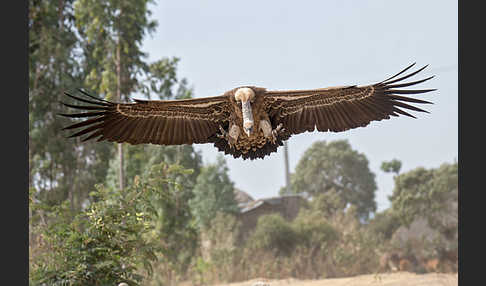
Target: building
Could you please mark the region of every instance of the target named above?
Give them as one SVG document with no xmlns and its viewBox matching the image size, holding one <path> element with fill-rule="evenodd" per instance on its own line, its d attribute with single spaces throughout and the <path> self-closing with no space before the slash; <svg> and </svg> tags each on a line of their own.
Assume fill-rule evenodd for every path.
<svg viewBox="0 0 486 286">
<path fill-rule="evenodd" d="M 238 240 L 241 241 L 247 238 L 247 237 L 256 226 L 259 218 L 264 215 L 278 213 L 286 220 L 291 221 L 296 218 L 302 205 L 305 201 L 303 197 L 299 195 L 285 195 L 285 196 L 266 198 L 254 200 L 241 201 L 237 199 L 240 209 L 239 213 L 237 216 L 239 222 L 241 223 L 239 231 L 240 235 Z M 250 196 L 242 196 L 240 193 L 240 197 L 251 198 Z"/>
</svg>

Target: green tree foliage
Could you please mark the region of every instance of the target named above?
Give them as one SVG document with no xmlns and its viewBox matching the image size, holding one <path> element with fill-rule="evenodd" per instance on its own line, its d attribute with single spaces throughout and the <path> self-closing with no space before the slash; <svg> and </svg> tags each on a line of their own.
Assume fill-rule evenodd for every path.
<svg viewBox="0 0 486 286">
<path fill-rule="evenodd" d="M 65 135 L 61 129 L 68 124 L 68 120 L 56 115 L 65 112 L 60 103 L 64 98 L 63 91 L 80 85 L 85 74 L 80 63 L 81 59 L 78 52 L 79 48 L 79 40 L 77 36 L 73 11 L 73 1 L 65 0 L 61 1 L 29 1 L 29 185 L 36 190 L 35 197 L 51 206 L 55 205 L 69 198 L 72 212 L 80 209 L 82 204 L 88 196 L 88 192 L 83 186 L 92 186 L 103 179 L 106 175 L 107 164 L 111 154 L 107 144 L 79 144 L 79 140 L 66 140 Z"/>
<path fill-rule="evenodd" d="M 82 45 L 86 58 L 85 68 L 87 72 L 86 83 L 87 87 L 101 94 L 105 94 L 108 99 L 128 100 L 130 94 L 140 88 L 138 76 L 149 68 L 143 60 L 147 55 L 141 50 L 142 42 L 146 34 L 154 31 L 157 25 L 156 21 L 149 19 L 151 13 L 148 9 L 148 4 L 153 1 L 147 0 L 124 1 L 106 0 L 101 1 L 89 0 L 77 0 L 74 7 L 76 22 L 79 32 L 85 40 Z M 116 94 L 119 87 L 120 93 Z M 119 94 L 123 97 L 118 98 Z"/>
<path fill-rule="evenodd" d="M 279 214 L 269 214 L 259 217 L 256 228 L 255 229 L 248 239 L 247 244 L 250 249 L 260 249 L 273 252 L 277 255 L 290 255 L 294 249 L 298 241 L 298 234 L 286 220 Z"/>
<path fill-rule="evenodd" d="M 196 179 L 200 171 L 202 161 L 200 152 L 194 150 L 193 146 L 188 145 L 178 146 L 135 145 L 126 145 L 124 152 L 126 158 L 130 159 L 125 162 L 126 180 L 130 185 L 136 176 L 146 178 L 150 172 L 152 166 L 164 162 L 170 164 L 178 164 L 188 169 L 192 169 L 194 172 L 186 176 L 186 180 L 183 185 L 188 188 L 192 189 L 196 183 Z M 110 160 L 110 164 L 107 172 L 106 183 L 108 187 L 118 188 L 119 157 L 115 157 Z"/>
<path fill-rule="evenodd" d="M 45 282 L 49 285 L 116 285 L 122 281 L 136 286 L 153 274 L 154 267 L 164 264 L 167 271 L 161 274 L 169 278 L 171 272 L 182 273 L 193 255 L 197 245 L 197 233 L 187 201 L 192 196 L 175 179 L 193 172 L 176 165 L 162 163 L 153 166 L 145 181 L 136 177 L 132 185 L 122 190 L 113 190 L 99 185 L 91 195 L 95 197 L 94 202 L 71 222 L 66 219 L 66 204 L 55 207 L 55 211 L 50 213 L 57 222 L 48 226 L 43 235 L 45 242 L 45 252 L 31 263 L 31 281 L 35 286 Z"/>
<path fill-rule="evenodd" d="M 346 207 L 335 190 L 327 193 L 317 195 L 309 204 L 304 206 L 294 221 L 287 221 L 278 214 L 271 214 L 260 216 L 257 225 L 246 242 L 245 246 L 241 251 L 241 257 L 237 256 L 235 267 L 238 271 L 250 275 L 248 278 L 265 274 L 269 277 L 277 278 L 281 275 L 303 278 L 341 277 L 356 274 L 370 273 L 377 267 L 378 259 L 376 250 L 381 242 L 374 234 L 366 230 L 365 225 L 360 222 L 357 216 L 357 208 L 353 205 Z M 335 211 L 330 213 L 330 205 Z"/>
<path fill-rule="evenodd" d="M 401 161 L 397 160 L 398 159 L 394 159 L 388 162 L 387 161 L 383 162 L 382 163 L 380 167 L 384 172 L 391 172 L 396 174 L 397 176 L 399 173 L 402 165 Z"/>
<path fill-rule="evenodd" d="M 129 159 L 124 164 L 126 181 L 129 185 L 135 176 L 146 177 L 150 171 L 152 165 L 164 162 L 171 164 L 178 164 L 187 169 L 192 169 L 193 173 L 187 176 L 184 186 L 192 189 L 196 183 L 196 179 L 199 174 L 202 162 L 201 156 L 200 152 L 197 152 L 192 145 L 168 146 L 164 146 L 148 144 L 143 144 L 139 145 L 126 145 L 124 149 L 124 157 Z M 177 61 L 170 62 L 166 59 L 154 64 L 159 67 L 152 76 L 150 84 L 154 84 L 153 89 L 160 99 L 170 99 L 191 98 L 193 93 L 192 89 L 187 86 L 187 81 L 183 78 L 177 85 L 175 81 L 176 77 L 175 69 Z M 119 156 L 111 158 L 108 171 L 106 184 L 111 187 L 118 187 L 118 177 L 120 165 Z M 151 96 L 150 89 L 148 90 L 147 97 Z M 166 72 L 171 76 L 163 76 Z M 155 80 L 158 78 L 162 80 Z"/>
<path fill-rule="evenodd" d="M 320 216 L 324 219 L 331 220 L 335 217 L 347 207 L 345 202 L 337 191 L 332 188 L 330 191 L 316 195 L 317 196 L 313 197 L 310 203 L 310 211 Z"/>
<path fill-rule="evenodd" d="M 210 164 L 202 168 L 195 185 L 194 190 L 194 197 L 190 202 L 191 207 L 199 225 L 203 227 L 208 227 L 212 220 L 218 212 L 233 214 L 237 214 L 238 208 L 234 195 L 234 184 L 230 179 L 228 173 L 228 168 L 222 155 L 219 155 L 215 164 Z"/>
<path fill-rule="evenodd" d="M 392 208 L 389 208 L 385 210 L 374 215 L 373 219 L 371 219 L 367 227 L 375 236 L 379 237 L 385 241 L 390 240 L 395 232 L 402 224 L 402 222 L 398 214 L 394 212 Z"/>
<path fill-rule="evenodd" d="M 332 225 L 317 212 L 302 210 L 292 224 L 293 228 L 298 235 L 298 242 L 299 244 L 309 248 L 316 249 L 313 251 L 324 249 L 333 246 L 339 238 L 339 233 Z"/>
<path fill-rule="evenodd" d="M 311 200 L 308 207 L 301 210 L 298 217 L 293 223 L 294 225 L 301 224 L 301 228 L 308 231 L 300 231 L 301 235 L 309 239 L 310 237 L 310 243 L 305 244 L 310 251 L 310 254 L 314 261 L 318 261 L 327 276 L 346 276 L 357 274 L 369 273 L 373 271 L 378 262 L 376 249 L 379 248 L 381 241 L 377 235 L 367 230 L 368 224 L 362 224 L 357 215 L 357 206 L 350 204 L 346 204 L 337 191 L 332 190 L 318 195 Z M 312 263 L 309 265 L 314 268 L 314 273 L 319 273 L 318 267 L 314 267 Z"/>
<path fill-rule="evenodd" d="M 405 225 L 409 225 L 418 217 L 422 217 L 428 219 L 429 225 L 449 237 L 454 237 L 457 232 L 457 220 L 458 216 L 457 212 L 458 194 L 458 163 L 443 163 L 439 168 L 431 169 L 427 169 L 420 167 L 395 177 L 395 187 L 392 194 L 389 198 L 392 203 L 392 207 L 397 213 Z"/>
<path fill-rule="evenodd" d="M 352 149 L 347 140 L 340 140 L 331 142 L 320 141 L 316 142 L 308 149 L 307 149 L 295 168 L 295 173 L 291 174 L 291 191 L 294 193 L 303 193 L 311 197 L 334 190 L 337 192 L 345 204 L 351 204 L 357 206 L 357 214 L 360 219 L 368 219 L 370 212 L 376 211 L 376 204 L 374 199 L 376 188 L 375 175 L 371 172 L 368 165 L 368 161 L 365 155 Z M 285 193 L 285 190 L 281 190 L 280 193 Z"/>
<path fill-rule="evenodd" d="M 148 65 L 148 69 L 142 79 L 143 84 L 140 91 L 148 98 L 152 98 L 154 94 L 160 99 L 183 99 L 192 98 L 193 90 L 190 86 L 189 88 L 187 79 L 183 78 L 179 80 L 176 73 L 176 68 L 180 58 L 164 58 Z"/>
<path fill-rule="evenodd" d="M 175 67 L 178 59 L 162 59 L 150 65 L 143 60 L 147 56 L 141 49 L 142 41 L 147 33 L 152 33 L 158 25 L 156 21 L 149 19 L 151 13 L 147 5 L 153 1 L 147 0 L 124 1 L 106 0 L 101 1 L 87 0 L 77 0 L 75 4 L 75 10 L 76 22 L 79 33 L 85 40 L 82 44 L 85 59 L 84 65 L 87 75 L 85 79 L 85 85 L 96 93 L 105 95 L 107 99 L 122 101 L 128 101 L 130 95 L 135 92 L 141 92 L 148 97 L 153 91 L 161 97 L 168 97 L 172 95 L 172 88 L 177 81 Z M 123 144 L 118 144 L 118 181 L 120 188 L 126 184 L 125 165 Z M 186 96 L 190 96 L 190 91 L 186 87 L 186 82 L 184 81 L 177 91 Z"/>
<path fill-rule="evenodd" d="M 144 61 L 145 55 L 140 49 L 142 40 L 146 34 L 154 31 L 157 22 L 149 20 L 150 12 L 147 8 L 148 1 L 94 1 L 84 0 L 38 1 L 30 0 L 29 5 L 29 146 L 30 242 L 29 246 L 34 250 L 31 259 L 37 261 L 37 272 L 53 279 L 91 279 L 93 273 L 80 268 L 73 270 L 70 266 L 83 265 L 77 254 L 92 259 L 90 249 L 82 244 L 86 236 L 92 236 L 94 245 L 106 250 L 112 245 L 106 245 L 115 240 L 105 232 L 95 232 L 97 221 L 90 220 L 83 208 L 99 206 L 101 215 L 107 222 L 107 226 L 117 229 L 117 213 L 114 205 L 103 205 L 106 200 L 117 201 L 128 193 L 133 192 L 133 186 L 118 193 L 115 184 L 107 184 L 108 195 L 89 196 L 92 186 L 106 180 L 110 183 L 114 159 L 113 144 L 104 142 L 80 144 L 79 140 L 66 140 L 66 134 L 61 129 L 71 122 L 57 113 L 68 113 L 59 101 L 66 101 L 63 91 L 85 86 L 96 94 L 104 94 L 107 99 L 116 100 L 115 95 L 125 100 L 136 91 L 148 97 L 157 96 L 162 99 L 177 98 L 191 98 L 192 92 L 185 79 L 178 80 L 176 73 L 177 58 L 164 58 L 150 64 Z M 200 169 L 201 157 L 191 146 L 129 146 L 124 153 L 134 157 L 124 162 L 130 185 L 145 184 L 143 188 L 152 188 L 151 199 L 139 201 L 151 208 L 156 215 L 151 217 L 152 232 L 148 233 L 144 230 L 130 230 L 130 226 L 124 225 L 126 231 L 138 232 L 154 243 L 163 254 L 163 261 L 173 271 L 179 271 L 188 265 L 197 244 L 197 231 L 188 204 Z M 102 267 L 93 266 L 90 268 L 115 275 L 120 264 L 110 262 Z M 55 253 L 50 251 L 42 252 L 44 238 L 60 251 Z M 115 259 L 100 249 L 95 259 L 107 261 Z M 65 251 L 73 260 L 72 264 L 60 265 L 67 258 L 61 254 Z M 143 242 L 141 236 L 132 236 L 130 243 Z M 68 199 L 71 211 L 66 215 L 66 199 Z M 133 253 L 123 252 L 128 256 L 139 257 Z M 137 174 L 144 183 L 136 183 Z M 71 221 L 76 211 L 81 214 Z M 84 281 L 82 285 L 94 284 Z M 115 243 L 122 244 L 126 242 L 121 240 Z"/>
<path fill-rule="evenodd" d="M 143 237 L 151 230 L 150 218 L 153 214 L 149 206 L 154 194 L 143 188 L 138 184 L 120 191 L 115 192 L 100 185 L 91 195 L 96 197 L 96 202 L 90 205 L 88 209 L 80 214 L 71 222 L 62 219 L 66 214 L 66 204 L 59 205 L 51 215 L 56 218 L 57 222 L 46 229 L 43 236 L 46 241 L 46 252 L 31 264 L 30 279 L 32 285 L 116 285 L 121 282 L 125 282 L 131 285 L 139 285 L 143 278 L 138 269 L 142 265 L 146 272 L 151 273 L 151 261 L 155 260 L 156 246 Z"/>
<path fill-rule="evenodd" d="M 155 242 L 158 246 L 162 254 L 153 267 L 159 269 L 159 275 L 170 281 L 174 276 L 182 274 L 186 271 L 197 248 L 198 244 L 198 230 L 188 202 L 193 198 L 192 189 L 185 187 L 184 184 L 193 171 L 192 169 L 186 169 L 180 165 L 176 164 L 169 165 L 163 162 L 162 163 L 153 165 L 148 176 L 146 188 L 152 192 L 159 192 L 158 196 L 153 197 L 151 204 L 157 215 L 154 219 L 154 228 L 150 235 L 150 240 Z"/>
<path fill-rule="evenodd" d="M 223 281 L 227 282 L 225 278 L 233 271 L 233 266 L 234 260 L 241 247 L 237 242 L 238 235 L 241 224 L 235 215 L 230 213 L 218 212 L 211 221 L 210 227 L 205 228 L 201 228 L 200 237 L 201 242 L 200 245 L 201 256 L 197 258 L 193 261 L 193 280 L 200 284 L 218 281 Z"/>
</svg>

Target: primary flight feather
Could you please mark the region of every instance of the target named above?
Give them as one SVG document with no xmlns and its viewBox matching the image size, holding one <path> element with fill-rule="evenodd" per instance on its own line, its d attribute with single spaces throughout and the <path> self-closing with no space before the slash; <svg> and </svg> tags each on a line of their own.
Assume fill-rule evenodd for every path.
<svg viewBox="0 0 486 286">
<path fill-rule="evenodd" d="M 135 99 L 135 103 L 116 103 L 97 98 L 80 89 L 82 97 L 64 93 L 69 97 L 90 105 L 77 105 L 62 103 L 68 107 L 88 112 L 60 115 L 68 117 L 89 119 L 68 126 L 63 129 L 81 129 L 69 137 L 87 135 L 82 141 L 93 139 L 123 143 L 138 144 L 149 143 L 163 145 L 173 145 L 203 143 L 213 143 L 218 149 L 237 158 L 250 159 L 263 158 L 273 152 L 293 135 L 308 131 L 326 131 L 339 132 L 354 128 L 367 126 L 371 121 L 377 121 L 400 115 L 415 117 L 404 110 L 428 112 L 411 104 L 430 104 L 431 102 L 403 95 L 426 93 L 436 89 L 428 89 L 412 90 L 403 88 L 418 84 L 433 78 L 433 76 L 415 81 L 402 82 L 423 70 L 426 66 L 408 74 L 402 75 L 416 64 L 412 64 L 397 74 L 383 81 L 370 85 L 358 86 L 354 85 L 305 90 L 268 91 L 264 88 L 249 86 L 240 87 L 230 90 L 219 96 L 177 100 L 143 100 Z"/>
</svg>

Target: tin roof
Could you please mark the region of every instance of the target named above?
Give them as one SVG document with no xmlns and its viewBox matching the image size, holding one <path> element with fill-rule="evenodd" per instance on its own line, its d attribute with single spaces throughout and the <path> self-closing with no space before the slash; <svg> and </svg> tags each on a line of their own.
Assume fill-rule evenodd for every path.
<svg viewBox="0 0 486 286">
<path fill-rule="evenodd" d="M 245 213 L 261 206 L 266 203 L 272 205 L 277 205 L 282 203 L 283 199 L 291 197 L 298 197 L 302 198 L 302 196 L 300 195 L 284 195 L 284 196 L 265 198 L 260 199 L 253 201 L 251 201 L 247 203 L 241 203 L 238 205 L 240 208 L 240 213 Z"/>
</svg>

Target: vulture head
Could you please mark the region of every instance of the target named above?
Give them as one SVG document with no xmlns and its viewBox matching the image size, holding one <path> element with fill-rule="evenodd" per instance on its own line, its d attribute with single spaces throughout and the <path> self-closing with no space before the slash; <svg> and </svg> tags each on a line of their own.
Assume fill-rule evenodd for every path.
<svg viewBox="0 0 486 286">
<path fill-rule="evenodd" d="M 243 125 L 244 131 L 249 137 L 253 130 L 254 121 L 251 107 L 251 103 L 255 96 L 255 92 L 250 88 L 244 87 L 236 90 L 234 96 L 236 101 L 241 103 L 242 112 L 243 120 Z"/>
</svg>

